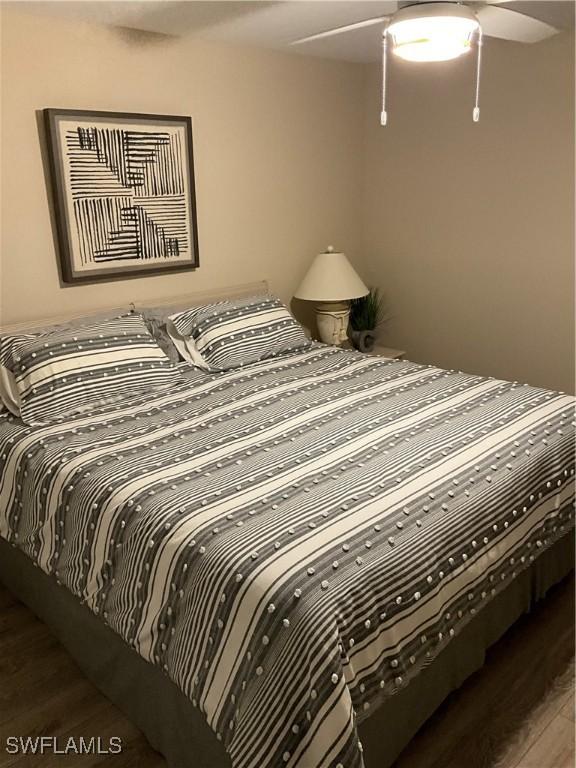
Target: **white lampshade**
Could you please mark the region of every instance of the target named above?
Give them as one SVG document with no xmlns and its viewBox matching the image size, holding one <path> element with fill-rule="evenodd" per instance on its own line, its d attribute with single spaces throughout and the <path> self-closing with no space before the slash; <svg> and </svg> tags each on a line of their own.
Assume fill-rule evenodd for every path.
<svg viewBox="0 0 576 768">
<path fill-rule="evenodd" d="M 325 253 L 317 254 L 294 296 L 299 299 L 318 302 L 338 302 L 357 298 L 367 295 L 369 291 L 348 260 L 344 253 L 335 252 L 330 246 Z"/>
</svg>

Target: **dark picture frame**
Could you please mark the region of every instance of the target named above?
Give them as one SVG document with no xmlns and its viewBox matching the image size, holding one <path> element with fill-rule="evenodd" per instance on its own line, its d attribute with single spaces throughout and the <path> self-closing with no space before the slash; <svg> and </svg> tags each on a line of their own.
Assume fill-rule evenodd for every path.
<svg viewBox="0 0 576 768">
<path fill-rule="evenodd" d="M 66 283 L 76 284 L 162 274 L 199 268 L 199 258 L 191 117 L 148 114 L 47 108 L 43 110 L 62 280 Z"/>
</svg>

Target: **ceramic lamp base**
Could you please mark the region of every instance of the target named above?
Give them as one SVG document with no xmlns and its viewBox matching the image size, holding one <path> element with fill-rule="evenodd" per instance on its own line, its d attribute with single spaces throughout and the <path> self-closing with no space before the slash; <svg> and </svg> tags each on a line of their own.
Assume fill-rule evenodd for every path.
<svg viewBox="0 0 576 768">
<path fill-rule="evenodd" d="M 341 346 L 347 339 L 347 332 L 349 316 L 349 302 L 322 303 L 316 307 L 316 318 L 318 331 L 320 339 L 324 343 L 336 346 Z"/>
</svg>

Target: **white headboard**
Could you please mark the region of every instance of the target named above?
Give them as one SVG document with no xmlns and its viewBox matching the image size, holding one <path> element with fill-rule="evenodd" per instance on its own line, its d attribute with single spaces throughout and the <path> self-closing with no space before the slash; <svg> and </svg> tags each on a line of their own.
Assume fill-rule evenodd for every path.
<svg viewBox="0 0 576 768">
<path fill-rule="evenodd" d="M 257 282 L 213 290 L 181 295 L 157 300 L 153 299 L 132 303 L 131 307 L 137 311 L 142 311 L 148 308 L 160 307 L 167 308 L 174 306 L 181 306 L 184 304 L 189 304 L 189 306 L 197 306 L 223 300 L 253 296 L 269 295 L 269 288 L 266 280 Z"/>
<path fill-rule="evenodd" d="M 195 306 L 229 298 L 239 298 L 251 296 L 269 295 L 269 288 L 266 280 L 234 286 L 224 287 L 217 289 L 143 301 L 127 301 L 125 305 L 99 308 L 91 311 L 76 312 L 44 318 L 32 319 L 13 324 L 0 325 L 0 333 L 11 334 L 38 331 L 47 326 L 52 326 L 91 316 L 98 314 L 126 312 L 130 310 L 142 311 L 147 308 L 160 307 L 181 306 L 185 304 Z"/>
</svg>

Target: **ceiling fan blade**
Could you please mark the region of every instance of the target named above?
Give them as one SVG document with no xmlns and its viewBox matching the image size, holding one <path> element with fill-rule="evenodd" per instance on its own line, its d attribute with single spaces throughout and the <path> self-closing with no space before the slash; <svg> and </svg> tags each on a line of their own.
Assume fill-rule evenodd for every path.
<svg viewBox="0 0 576 768">
<path fill-rule="evenodd" d="M 290 45 L 298 45 L 326 38 L 377 24 L 382 24 L 390 18 L 389 16 L 381 16 L 354 23 L 322 32 L 293 41 Z"/>
<path fill-rule="evenodd" d="M 549 24 L 512 10 L 490 5 L 488 5 L 478 10 L 476 14 L 481 25 L 483 33 L 487 36 L 526 43 L 535 43 L 556 34 L 558 30 Z"/>
</svg>

